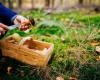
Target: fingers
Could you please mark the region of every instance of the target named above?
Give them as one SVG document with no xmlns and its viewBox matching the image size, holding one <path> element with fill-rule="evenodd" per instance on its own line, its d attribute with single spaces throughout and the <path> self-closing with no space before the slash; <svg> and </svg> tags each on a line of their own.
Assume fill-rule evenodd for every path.
<svg viewBox="0 0 100 80">
<path fill-rule="evenodd" d="M 26 31 L 25 30 L 29 29 L 29 26 L 25 25 L 26 26 L 22 25 L 20 26 L 20 30 Z"/>
<path fill-rule="evenodd" d="M 20 15 L 17 15 L 16 19 L 15 20 L 15 25 L 17 23 L 24 24 L 25 24 L 25 25 L 30 23 L 30 21 L 26 18 Z"/>
<path fill-rule="evenodd" d="M 21 21 L 21 30 L 25 30 L 29 29 L 29 27 L 30 21 L 26 19 L 25 19 Z"/>
<path fill-rule="evenodd" d="M 4 33 L 8 30 L 7 26 L 1 23 L 0 24 L 0 36 L 4 34 L 6 34 Z"/>
<path fill-rule="evenodd" d="M 16 24 L 20 23 L 22 25 L 18 28 L 20 28 L 20 30 L 25 30 L 29 29 L 29 24 L 31 24 L 29 20 L 26 18 L 22 16 L 18 15 L 17 15 L 16 19 L 14 21 L 15 25 Z"/>
<path fill-rule="evenodd" d="M 8 30 L 7 26 L 1 23 L 0 24 L 0 28 L 3 28 L 4 30 Z"/>
<path fill-rule="evenodd" d="M 4 29 L 0 27 L 0 36 L 4 34 L 5 34 L 6 30 L 4 30 Z"/>
<path fill-rule="evenodd" d="M 21 24 L 26 25 L 27 25 L 31 24 L 29 20 L 25 19 L 26 20 L 21 20 Z"/>
</svg>

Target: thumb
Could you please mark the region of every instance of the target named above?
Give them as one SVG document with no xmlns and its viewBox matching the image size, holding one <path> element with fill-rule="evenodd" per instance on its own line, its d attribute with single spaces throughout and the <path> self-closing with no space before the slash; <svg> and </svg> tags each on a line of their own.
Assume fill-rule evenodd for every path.
<svg viewBox="0 0 100 80">
<path fill-rule="evenodd" d="M 0 22 L 0 27 L 6 30 L 8 30 L 8 28 L 6 27 L 9 27 L 5 25 L 1 23 Z"/>
</svg>

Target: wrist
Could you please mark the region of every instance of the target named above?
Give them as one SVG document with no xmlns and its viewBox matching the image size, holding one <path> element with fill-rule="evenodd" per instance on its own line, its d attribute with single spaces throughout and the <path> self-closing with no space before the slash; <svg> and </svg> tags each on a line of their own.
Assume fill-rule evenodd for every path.
<svg viewBox="0 0 100 80">
<path fill-rule="evenodd" d="M 16 24 L 17 23 L 23 23 L 21 22 L 28 20 L 26 18 L 20 15 L 16 15 L 16 16 L 13 22 Z"/>
<path fill-rule="evenodd" d="M 26 18 L 20 15 L 18 15 L 16 16 L 16 20 L 22 21 L 20 20 L 26 20 Z"/>
<path fill-rule="evenodd" d="M 11 21 L 13 24 L 15 20 L 17 16 L 17 15 L 16 15 L 12 17 Z"/>
</svg>

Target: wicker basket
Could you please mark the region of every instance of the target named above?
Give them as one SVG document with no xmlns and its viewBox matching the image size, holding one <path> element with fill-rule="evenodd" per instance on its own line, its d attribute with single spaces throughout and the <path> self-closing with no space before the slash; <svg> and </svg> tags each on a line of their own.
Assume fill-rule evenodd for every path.
<svg viewBox="0 0 100 80">
<path fill-rule="evenodd" d="M 11 36 L 10 38 L 6 38 L 6 39 L 0 41 L 0 45 L 2 52 L 3 56 L 7 56 L 8 57 L 13 58 L 22 62 L 25 63 L 36 66 L 42 66 L 42 67 L 46 66 L 51 56 L 53 49 L 54 45 L 50 43 L 40 41 L 36 40 L 28 39 L 25 40 L 23 37 L 20 42 L 24 42 L 19 44 L 18 42 L 12 42 L 15 41 L 11 39 Z"/>
</svg>

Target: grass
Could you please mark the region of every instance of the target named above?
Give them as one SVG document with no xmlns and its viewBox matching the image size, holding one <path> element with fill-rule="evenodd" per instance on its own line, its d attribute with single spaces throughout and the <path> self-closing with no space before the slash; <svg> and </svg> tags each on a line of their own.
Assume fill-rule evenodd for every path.
<svg viewBox="0 0 100 80">
<path fill-rule="evenodd" d="M 40 10 L 36 11 L 32 11 L 27 13 L 21 13 L 25 16 L 32 15 L 30 16 L 34 17 L 37 22 L 35 27 L 34 27 L 29 31 L 31 32 L 26 33 L 22 31 L 16 30 L 9 31 L 6 35 L 7 36 L 12 34 L 16 32 L 22 36 L 34 35 L 33 36 L 33 38 L 39 40 L 49 42 L 55 44 L 53 54 L 50 61 L 49 60 L 48 66 L 44 68 L 34 67 L 33 67 L 29 65 L 23 64 L 17 61 L 11 59 L 11 61 L 7 61 L 7 65 L 9 66 L 9 65 L 13 67 L 14 69 L 12 74 L 11 75 L 3 76 L 6 78 L 10 80 L 55 80 L 56 78 L 56 77 L 60 76 L 64 77 L 65 80 L 67 80 L 71 77 L 78 78 L 76 79 L 83 80 L 99 80 L 100 78 L 100 62 L 96 60 L 97 55 L 98 56 L 95 51 L 95 46 L 91 45 L 91 43 L 93 43 L 95 41 L 99 42 L 100 40 L 100 18 L 99 20 L 100 16 L 99 14 L 91 15 L 93 14 L 88 14 L 84 12 L 78 11 L 73 11 L 61 13 L 54 13 L 48 14 Z M 100 44 L 100 43 L 98 44 L 99 46 Z M 82 14 L 83 13 L 85 14 Z"/>
</svg>

